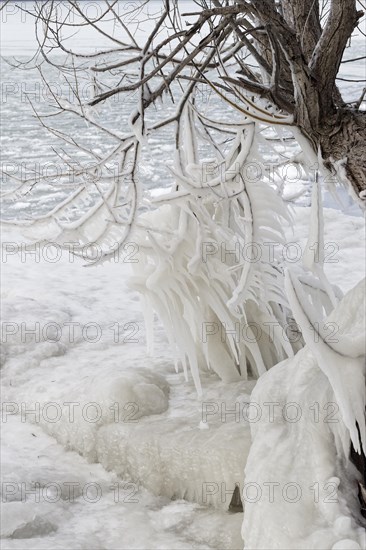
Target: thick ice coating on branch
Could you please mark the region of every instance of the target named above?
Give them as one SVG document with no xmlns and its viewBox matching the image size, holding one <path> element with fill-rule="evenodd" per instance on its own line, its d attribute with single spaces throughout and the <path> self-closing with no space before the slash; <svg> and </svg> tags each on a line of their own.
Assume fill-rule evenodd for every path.
<svg viewBox="0 0 366 550">
<path fill-rule="evenodd" d="M 246 549 L 341 548 L 364 549 L 364 529 L 356 524 L 355 519 L 360 523 L 357 479 L 361 476 L 349 459 L 350 440 L 360 453 L 360 443 L 356 428 L 357 423 L 365 446 L 365 392 L 360 390 L 365 387 L 365 280 L 348 293 L 327 320 L 339 326 L 336 335 L 344 354 L 340 356 L 322 339 L 305 330 L 310 323 L 300 299 L 296 305 L 294 289 L 290 298 L 297 319 L 303 330 L 307 345 L 293 358 L 282 362 L 260 378 L 250 399 L 265 410 L 264 404 L 274 403 L 274 415 L 271 422 L 266 414 L 256 423 L 251 423 L 252 443 L 245 471 L 245 484 L 260 491 L 260 499 L 248 492 L 244 494 L 245 511 L 242 533 Z M 299 286 L 289 281 L 286 287 L 290 290 Z M 263 517 L 267 525 L 263 529 Z"/>
</svg>

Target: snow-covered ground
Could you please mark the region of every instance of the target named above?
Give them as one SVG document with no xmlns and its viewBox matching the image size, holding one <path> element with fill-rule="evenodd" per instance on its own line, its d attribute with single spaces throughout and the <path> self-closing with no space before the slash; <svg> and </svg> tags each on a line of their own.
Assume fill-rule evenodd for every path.
<svg viewBox="0 0 366 550">
<path fill-rule="evenodd" d="M 110 263 L 100 268 L 88 268 L 65 252 L 54 263 L 51 248 L 39 252 L 39 257 L 26 251 L 19 234 L 7 230 L 2 233 L 2 318 L 3 375 L 2 380 L 3 421 L 2 484 L 4 517 L 2 548 L 110 548 L 241 548 L 242 513 L 231 514 L 228 510 L 235 484 L 244 487 L 244 469 L 250 446 L 251 417 L 247 408 L 254 382 L 245 382 L 223 385 L 212 372 L 202 376 L 203 396 L 199 401 L 192 381 L 185 382 L 183 373 L 175 373 L 171 352 L 159 323 L 155 332 L 155 356 L 147 357 L 145 346 L 145 334 L 138 295 L 127 286 L 132 273 L 129 263 Z M 326 269 L 329 279 L 345 292 L 358 283 L 364 274 L 364 223 L 363 218 L 344 214 L 328 207 L 325 211 L 325 243 L 332 243 Z M 309 219 L 309 208 L 295 207 L 295 234 L 288 228 L 288 240 L 304 247 Z M 308 521 L 305 532 L 299 532 L 298 548 L 304 547 L 317 523 Z"/>
<path fill-rule="evenodd" d="M 238 425 L 229 414 L 224 424 L 219 414 L 214 415 L 209 429 L 200 429 L 203 406 L 210 412 L 210 407 L 198 402 L 193 384 L 186 384 L 182 374 L 175 374 L 170 352 L 162 332 L 156 333 L 156 355 L 153 359 L 146 356 L 144 331 L 138 298 L 126 285 L 130 272 L 128 264 L 108 264 L 105 269 L 84 268 L 81 262 L 70 263 L 67 255 L 55 264 L 43 260 L 38 263 L 30 256 L 23 263 L 20 253 L 3 259 L 3 390 L 3 452 L 2 457 L 4 521 L 3 548 L 24 548 L 25 540 L 31 548 L 68 547 L 87 548 L 241 548 L 241 514 L 229 515 L 223 511 L 228 508 L 235 482 L 240 482 L 250 439 L 248 426 Z M 229 410 L 238 396 L 243 401 L 250 400 L 246 384 L 229 386 L 221 396 L 219 381 L 207 375 L 206 401 L 226 401 Z M 17 236 L 3 234 L 3 251 Z M 75 502 L 70 497 L 68 484 L 76 481 Z M 22 492 L 36 486 L 36 496 L 25 498 Z M 54 422 L 55 416 L 63 408 L 63 418 Z M 26 335 L 26 330 L 36 328 L 35 336 Z M 26 409 L 40 411 L 38 416 L 26 413 Z M 98 489 L 101 493 L 100 500 L 92 502 Z M 98 329 L 101 341 L 92 343 Z M 72 419 L 72 407 L 64 404 L 76 401 Z M 67 323 L 74 323 L 75 338 Z M 95 416 L 100 410 L 103 418 L 96 422 Z M 7 415 L 18 408 L 19 416 Z M 52 332 L 53 327 L 61 327 L 61 333 Z M 48 501 L 55 490 L 55 502 Z M 106 467 L 92 464 L 98 460 Z M 74 449 L 86 458 L 81 457 L 69 449 Z M 60 487 L 63 497 L 56 498 Z M 206 507 L 213 503 L 218 510 Z"/>
</svg>

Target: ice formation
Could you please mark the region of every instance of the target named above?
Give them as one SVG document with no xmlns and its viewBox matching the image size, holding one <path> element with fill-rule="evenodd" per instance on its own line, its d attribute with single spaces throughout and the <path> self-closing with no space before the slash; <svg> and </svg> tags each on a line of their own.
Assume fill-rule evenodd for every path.
<svg viewBox="0 0 366 550">
<path fill-rule="evenodd" d="M 365 437 L 365 372 L 365 280 L 349 292 L 326 320 L 338 329 L 333 342 L 308 329 L 310 323 L 303 306 L 295 296 L 294 286 L 299 289 L 293 278 L 286 284 L 291 293 L 290 300 L 297 320 L 304 332 L 307 345 L 294 358 L 283 361 L 260 378 L 250 399 L 263 407 L 265 403 L 273 403 L 273 417 L 264 417 L 257 423 L 251 425 L 253 439 L 245 470 L 244 519 L 242 532 L 246 549 L 272 548 L 282 549 L 364 549 L 365 536 L 357 498 L 359 473 L 349 459 L 350 441 L 358 450 L 360 445 L 355 426 L 356 420 L 360 426 L 361 438 Z"/>
<path fill-rule="evenodd" d="M 255 381 L 243 381 L 223 384 L 210 370 L 199 372 L 204 392 L 200 402 L 191 379 L 185 383 L 183 373 L 175 373 L 170 350 L 161 326 L 155 326 L 155 359 L 146 355 L 145 336 L 137 293 L 130 291 L 127 282 L 130 272 L 128 264 L 112 262 L 97 270 L 83 269 L 81 261 L 69 262 L 67 254 L 56 264 L 35 261 L 26 270 L 20 253 L 8 255 L 3 267 L 3 323 L 14 323 L 19 330 L 3 339 L 2 400 L 19 405 L 18 415 L 8 415 L 2 427 L 6 454 L 2 455 L 3 481 L 31 482 L 78 481 L 82 484 L 97 481 L 103 488 L 117 481 L 138 483 L 141 490 L 137 504 L 114 503 L 112 492 L 98 504 L 87 505 L 81 497 L 72 505 L 62 500 L 51 509 L 33 502 L 26 505 L 18 501 L 12 506 L 17 518 L 4 533 L 2 547 L 10 549 L 64 547 L 66 542 L 84 549 L 98 545 L 118 549 L 123 539 L 125 546 L 191 548 L 193 540 L 197 548 L 241 548 L 240 526 L 243 514 L 226 514 L 235 483 L 244 484 L 254 478 L 244 479 L 243 472 L 250 445 L 250 429 L 253 424 L 242 420 Z M 324 263 L 329 278 L 347 292 L 361 277 L 364 254 L 364 224 L 362 218 L 350 216 L 326 207 L 324 211 L 326 240 L 340 243 L 336 263 Z M 72 344 L 65 329 L 59 342 L 36 339 L 30 335 L 22 341 L 20 327 L 22 320 L 32 331 L 36 323 L 79 323 L 98 322 L 103 332 L 101 342 L 89 343 L 77 336 Z M 282 458 L 287 462 L 279 470 L 285 484 L 292 479 L 286 472 L 296 461 L 286 442 L 281 440 L 279 450 L 266 444 L 267 432 L 263 433 L 264 451 L 254 455 L 249 464 L 256 466 L 266 481 L 279 480 L 276 471 Z M 336 548 L 355 547 L 357 539 L 352 532 L 353 521 L 346 507 L 336 521 L 333 535 L 325 535 Z M 284 516 L 298 505 L 281 512 L 276 524 L 275 508 L 264 508 L 262 517 L 253 505 L 244 501 L 247 512 L 259 530 L 266 524 L 286 549 L 282 534 L 277 532 Z M 287 546 L 297 548 L 323 548 L 315 512 L 315 521 L 293 536 Z M 315 392 L 331 392 L 326 402 L 334 400 L 328 380 L 305 349 L 294 361 L 306 355 L 317 375 L 303 398 L 323 403 Z M 114 342 L 114 332 L 109 329 L 111 321 L 135 321 L 140 325 L 137 343 Z M 310 209 L 295 207 L 294 235 L 287 227 L 287 238 L 305 248 Z M 45 406 L 52 401 L 60 404 L 77 400 L 74 422 L 69 422 L 65 409 L 59 422 L 48 421 Z M 274 390 L 268 380 L 268 395 L 263 401 L 277 401 L 276 392 L 284 393 L 291 384 L 290 374 L 282 383 L 281 365 L 263 376 L 263 384 L 280 369 Z M 80 414 L 81 402 L 103 402 L 104 417 L 96 423 Z M 129 399 L 138 400 L 144 414 L 137 423 L 115 422 L 116 402 L 120 403 L 120 413 L 133 419 L 137 409 L 124 407 Z M 335 471 L 330 442 L 326 439 L 325 452 L 331 466 L 318 478 L 342 477 Z M 44 412 L 39 421 L 30 413 L 23 423 L 19 408 L 22 402 L 32 411 L 38 401 Z M 307 447 L 296 458 L 304 473 L 308 471 L 310 442 Z M 18 235 L 10 234 L 3 233 L 4 242 L 16 242 Z M 341 315 L 346 320 L 354 310 L 343 307 Z M 202 413 L 203 402 L 209 413 L 204 423 Z M 255 533 L 247 542 L 255 548 Z M 55 408 L 48 407 L 49 418 L 55 414 Z M 29 538 L 16 539 L 9 531 Z M 202 492 L 203 483 L 208 483 L 205 498 Z M 269 461 L 267 474 L 262 458 Z M 95 410 L 92 406 L 88 412 L 91 420 Z M 312 459 L 323 464 L 321 455 Z M 324 416 L 333 411 L 319 409 Z M 308 411 L 313 419 L 317 409 Z M 284 428 L 296 429 L 297 423 Z M 258 449 L 260 435 L 253 448 Z M 143 520 L 144 532 L 138 528 Z M 149 484 L 150 493 L 142 488 Z M 255 393 L 252 399 L 261 402 Z M 166 495 L 159 498 L 151 493 Z M 293 374 L 300 375 L 295 366 Z"/>
</svg>

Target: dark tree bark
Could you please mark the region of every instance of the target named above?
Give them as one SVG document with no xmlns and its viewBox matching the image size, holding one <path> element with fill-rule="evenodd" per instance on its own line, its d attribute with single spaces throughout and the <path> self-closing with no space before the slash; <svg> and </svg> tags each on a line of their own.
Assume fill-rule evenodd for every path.
<svg viewBox="0 0 366 550">
<path fill-rule="evenodd" d="M 253 6 L 257 19 L 267 28 L 279 43 L 286 59 L 287 70 L 291 75 L 294 88 L 292 102 L 295 121 L 304 135 L 310 139 L 315 151 L 320 150 L 326 167 L 333 171 L 339 163 L 343 164 L 347 178 L 358 198 L 364 199 L 366 187 L 366 135 L 365 131 L 366 113 L 345 104 L 336 85 L 336 79 L 345 48 L 363 13 L 357 11 L 355 0 L 332 0 L 328 17 L 323 29 L 320 24 L 319 5 L 311 0 L 281 0 L 279 11 L 272 0 L 256 0 Z M 277 99 L 277 91 L 272 90 L 272 99 L 281 109 L 283 104 L 281 98 Z M 281 63 L 280 56 L 271 60 L 272 64 Z"/>
</svg>

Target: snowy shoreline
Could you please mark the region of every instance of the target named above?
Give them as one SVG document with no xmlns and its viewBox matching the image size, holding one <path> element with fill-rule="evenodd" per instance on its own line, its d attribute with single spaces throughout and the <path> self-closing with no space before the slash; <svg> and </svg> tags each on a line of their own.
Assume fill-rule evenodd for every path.
<svg viewBox="0 0 366 550">
<path fill-rule="evenodd" d="M 204 394 L 201 403 L 197 397 L 192 381 L 185 383 L 183 373 L 175 374 L 171 353 L 161 327 L 157 325 L 155 332 L 155 357 L 147 357 L 145 349 L 145 332 L 137 294 L 129 289 L 128 282 L 131 273 L 127 264 L 107 264 L 101 269 L 84 269 L 80 261 L 35 262 L 30 254 L 24 263 L 20 253 L 8 256 L 3 266 L 3 319 L 8 328 L 7 342 L 3 344 L 5 363 L 3 367 L 2 398 L 8 412 L 4 426 L 3 474 L 6 482 L 18 484 L 2 505 L 10 517 L 17 518 L 4 533 L 3 548 L 23 548 L 26 539 L 28 548 L 64 548 L 69 535 L 74 548 L 120 548 L 121 540 L 127 548 L 242 548 L 240 533 L 242 514 L 227 514 L 235 483 L 244 483 L 243 472 L 250 445 L 250 422 L 229 412 L 237 402 L 240 408 L 248 403 L 254 383 L 249 381 L 225 385 L 225 389 L 213 373 L 202 376 Z M 325 209 L 325 243 L 336 243 L 338 248 L 325 267 L 331 283 L 339 285 L 344 292 L 355 286 L 364 275 L 364 221 L 361 217 L 348 216 L 332 209 Z M 62 498 L 54 502 L 21 502 L 20 483 L 33 484 L 38 481 L 42 485 L 70 481 L 79 482 L 79 488 L 91 481 L 104 486 L 115 483 L 135 483 L 139 503 L 115 502 L 113 490 L 106 490 L 106 497 L 92 505 L 81 492 L 74 503 Z M 34 341 L 12 326 L 23 322 L 34 328 L 36 323 L 56 323 L 60 325 L 91 326 L 88 339 L 77 334 L 70 344 L 70 332 L 65 332 L 58 342 Z M 309 208 L 295 207 L 295 234 L 288 233 L 288 241 L 302 244 L 306 241 Z M 82 531 L 70 534 L 74 522 L 64 520 L 78 508 L 87 525 L 93 523 L 92 535 Z M 48 414 L 22 416 L 22 406 L 35 410 L 35 403 L 48 404 Z M 95 421 L 96 408 L 89 408 L 85 419 L 82 403 L 99 403 L 103 415 Z M 23 240 L 12 229 L 2 234 L 4 244 Z M 147 512 L 150 522 L 145 535 L 139 533 L 139 525 Z M 79 402 L 72 423 L 65 402 Z M 59 410 L 48 403 L 62 404 L 63 416 L 58 422 L 51 421 Z M 121 514 L 130 518 L 130 526 L 122 529 L 118 524 Z M 103 331 L 100 340 L 92 343 L 96 323 Z M 110 519 L 105 524 L 99 517 L 101 510 L 109 509 Z M 123 332 L 116 343 L 116 331 L 109 328 L 116 322 Z M 132 322 L 138 329 L 134 338 L 128 325 Z M 204 409 L 209 428 L 202 425 Z M 118 417 L 115 423 L 116 403 L 119 403 Z M 136 422 L 125 422 L 127 415 Z M 75 455 L 74 450 L 88 460 Z"/>
</svg>

